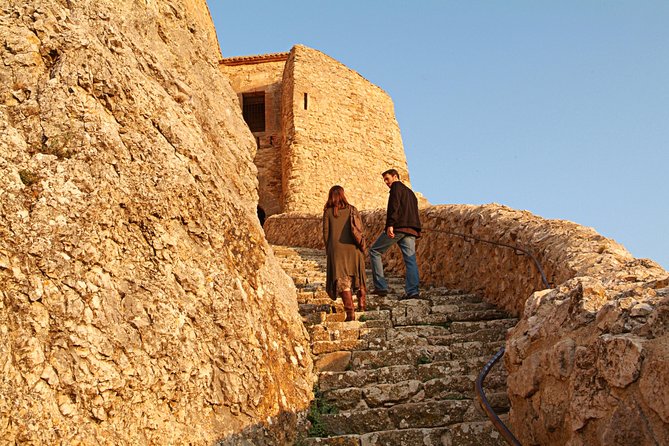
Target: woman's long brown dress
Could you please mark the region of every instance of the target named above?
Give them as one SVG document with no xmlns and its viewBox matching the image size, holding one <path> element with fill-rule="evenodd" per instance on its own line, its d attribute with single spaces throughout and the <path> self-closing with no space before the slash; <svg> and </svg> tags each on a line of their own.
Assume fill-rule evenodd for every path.
<svg viewBox="0 0 669 446">
<path fill-rule="evenodd" d="M 325 210 L 323 216 L 323 238 L 325 243 L 327 259 L 326 292 L 333 299 L 337 299 L 337 280 L 340 285 L 340 292 L 342 283 L 350 282 L 351 292 L 364 286 L 366 278 L 365 273 L 365 260 L 363 252 L 357 248 L 351 229 L 350 216 L 351 208 L 338 209 L 338 214 L 335 218 L 332 207 Z"/>
</svg>

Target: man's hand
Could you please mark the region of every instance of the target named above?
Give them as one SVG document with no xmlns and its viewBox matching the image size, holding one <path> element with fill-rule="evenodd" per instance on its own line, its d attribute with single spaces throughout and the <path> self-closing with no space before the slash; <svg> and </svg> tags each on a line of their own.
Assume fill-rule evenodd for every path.
<svg viewBox="0 0 669 446">
<path fill-rule="evenodd" d="M 394 228 L 391 226 L 390 226 L 386 229 L 386 233 L 388 237 L 393 238 L 394 238 Z"/>
</svg>

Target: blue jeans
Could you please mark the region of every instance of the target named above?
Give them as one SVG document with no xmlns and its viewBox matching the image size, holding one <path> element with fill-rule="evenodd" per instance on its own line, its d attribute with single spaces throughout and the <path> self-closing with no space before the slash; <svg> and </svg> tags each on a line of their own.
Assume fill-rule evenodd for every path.
<svg viewBox="0 0 669 446">
<path fill-rule="evenodd" d="M 416 258 L 415 244 L 416 238 L 415 236 L 403 233 L 395 233 L 395 238 L 390 238 L 384 231 L 377 239 L 369 250 L 374 288 L 377 290 L 387 290 L 388 286 L 384 275 L 381 255 L 387 251 L 392 245 L 397 244 L 401 251 L 406 268 L 405 291 L 407 295 L 414 295 L 419 293 L 419 276 Z"/>
</svg>

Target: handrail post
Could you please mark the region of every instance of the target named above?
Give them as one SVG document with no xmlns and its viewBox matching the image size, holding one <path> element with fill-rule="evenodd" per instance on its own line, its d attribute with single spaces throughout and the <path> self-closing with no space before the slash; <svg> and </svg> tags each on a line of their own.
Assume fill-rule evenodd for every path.
<svg viewBox="0 0 669 446">
<path fill-rule="evenodd" d="M 480 373 L 475 382 L 475 391 L 479 399 L 481 406 L 497 431 L 501 434 L 507 443 L 514 446 L 521 446 L 521 444 L 493 410 L 488 401 L 483 389 L 483 383 L 490 370 L 494 365 L 503 355 L 505 351 L 505 347 L 501 347 L 500 349 L 493 357 L 483 368 Z"/>
</svg>

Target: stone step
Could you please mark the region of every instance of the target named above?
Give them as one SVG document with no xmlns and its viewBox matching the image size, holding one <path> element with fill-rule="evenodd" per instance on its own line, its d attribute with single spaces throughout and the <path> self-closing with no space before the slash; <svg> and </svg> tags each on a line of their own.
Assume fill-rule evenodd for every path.
<svg viewBox="0 0 669 446">
<path fill-rule="evenodd" d="M 377 311 L 372 311 L 360 312 L 356 311 L 356 320 L 360 320 L 362 318 L 362 322 L 367 322 L 373 320 L 386 320 L 390 321 L 391 313 L 386 310 L 381 310 Z M 332 313 L 327 315 L 325 319 L 326 322 L 343 322 L 345 315 L 344 309 L 342 304 L 342 306 L 336 306 L 336 313 Z"/>
<path fill-rule="evenodd" d="M 412 302 L 435 308 L 434 312 L 450 312 L 466 310 L 479 310 L 492 309 L 497 308 L 492 304 L 484 301 L 479 297 L 475 295 L 442 295 L 431 297 L 427 297 L 425 293 L 421 293 L 420 299 L 400 300 L 402 294 L 397 295 L 381 296 L 373 296 L 368 297 L 368 306 L 381 309 L 394 309 L 398 304 Z"/>
<path fill-rule="evenodd" d="M 425 446 L 503 446 L 507 444 L 489 421 L 459 423 L 445 427 L 416 429 L 405 429 L 378 431 L 360 435 L 346 435 L 326 437 L 325 438 L 313 437 L 300 440 L 299 444 L 306 446 L 372 446 L 387 445 L 410 446 L 418 445 Z"/>
<path fill-rule="evenodd" d="M 375 384 L 358 387 L 335 388 L 330 390 L 322 391 L 323 398 L 330 404 L 342 411 L 347 411 L 380 407 L 387 407 L 402 403 L 417 402 L 432 400 L 450 400 L 469 399 L 474 397 L 474 385 L 477 375 L 450 375 L 423 382 L 417 379 L 411 380 L 404 379 L 395 383 Z M 508 408 L 508 399 L 505 393 L 506 379 L 496 377 L 486 385 L 486 391 L 491 405 L 499 412 L 506 412 Z"/>
<path fill-rule="evenodd" d="M 390 384 L 408 380 L 417 380 L 424 382 L 452 375 L 478 375 L 490 357 L 469 357 L 461 360 L 451 361 L 436 361 L 426 364 L 412 365 L 400 365 L 388 366 L 370 369 L 320 372 L 319 377 L 319 386 L 322 391 L 352 387 L 361 387 L 378 384 Z M 499 363 L 491 371 L 485 382 L 490 382 L 493 377 L 499 374 L 503 375 L 501 379 L 505 379 L 507 373 Z"/>
<path fill-rule="evenodd" d="M 392 316 L 393 324 L 398 326 L 415 325 L 443 325 L 455 321 L 481 321 L 501 319 L 508 319 L 508 313 L 498 309 L 469 309 L 450 312 L 444 312 L 434 311 L 427 301 L 412 299 L 401 302 L 392 309 Z"/>
<path fill-rule="evenodd" d="M 484 421 L 483 415 L 477 410 L 473 400 L 455 400 L 431 401 L 417 403 L 399 404 L 389 408 L 377 408 L 331 414 L 321 414 L 321 421 L 326 432 L 331 435 L 341 435 L 362 434 L 380 431 L 414 428 L 431 428 L 442 427 L 458 423 L 473 421 Z"/>
<path fill-rule="evenodd" d="M 469 357 L 492 357 L 505 342 L 493 342 L 485 343 L 477 341 L 456 343 L 446 346 L 422 346 L 418 348 L 401 348 L 390 350 L 374 350 L 352 351 L 351 366 L 352 370 L 363 369 L 372 369 L 395 365 L 415 365 L 426 364 L 437 361 L 451 361 L 455 359 Z"/>
<path fill-rule="evenodd" d="M 314 446 L 318 445 L 327 446 L 368 446 L 391 445 L 401 445 L 412 446 L 416 445 L 429 446 L 442 446 L 441 437 L 448 433 L 448 428 L 440 427 L 441 428 L 408 429 L 381 431 L 360 435 L 346 435 L 323 438 L 308 438 L 299 443 L 308 446 Z"/>
<path fill-rule="evenodd" d="M 386 335 L 389 344 L 395 347 L 406 346 L 404 347 L 423 345 L 448 345 L 459 342 L 476 341 L 487 342 L 504 341 L 506 337 L 506 326 L 511 326 L 515 325 L 515 319 L 513 323 L 489 325 L 484 323 L 476 322 L 457 322 L 436 326 L 402 326 L 389 329 Z M 455 324 L 471 324 L 467 327 L 463 327 Z"/>
<path fill-rule="evenodd" d="M 311 338 L 311 342 L 315 345 L 320 342 L 335 342 L 327 351 L 352 350 L 348 347 L 336 349 L 336 342 L 340 341 L 363 340 L 368 341 L 359 345 L 356 349 L 361 350 L 386 350 L 400 348 L 414 348 L 424 346 L 446 346 L 466 342 L 501 342 L 505 340 L 505 332 L 495 328 L 483 329 L 472 332 L 459 333 L 461 332 L 449 333 L 448 327 L 433 326 L 429 327 L 437 330 L 425 330 L 431 333 L 442 333 L 438 335 L 425 335 L 419 332 L 404 332 L 401 327 L 396 328 L 382 327 L 375 323 L 383 320 L 372 320 L 363 322 L 323 322 L 307 327 Z"/>
<path fill-rule="evenodd" d="M 496 330 L 504 334 L 508 329 L 513 327 L 517 324 L 517 319 L 507 318 L 505 319 L 494 319 L 482 321 L 459 321 L 449 320 L 441 323 L 433 324 L 427 324 L 423 323 L 411 325 L 402 325 L 394 327 L 393 333 L 398 337 L 406 336 L 407 337 L 441 337 L 456 333 L 469 334 L 484 330 Z"/>
<path fill-rule="evenodd" d="M 460 423 L 449 426 L 445 433 L 441 438 L 442 443 L 438 444 L 445 446 L 507 446 L 506 442 L 490 421 L 481 421 L 477 422 L 472 422 Z"/>
<path fill-rule="evenodd" d="M 345 314 L 341 300 L 332 301 L 324 290 L 326 259 L 322 250 L 274 246 L 274 251 L 285 271 L 292 277 L 297 288 L 297 299 L 301 316 L 310 336 L 320 390 L 318 399 L 337 412 L 318 415 L 318 428 L 312 434 L 331 437 L 301 439 L 298 444 L 346 445 L 367 446 L 383 444 L 394 445 L 493 445 L 502 444 L 501 438 L 485 420 L 474 396 L 473 383 L 483 367 L 504 342 L 506 331 L 518 322 L 477 295 L 439 287 L 422 289 L 420 299 L 398 300 L 404 292 L 404 277 L 389 277 L 389 294 L 384 297 L 367 295 L 367 313 L 356 312 L 356 321 L 344 322 Z M 497 364 L 486 377 L 485 390 L 491 405 L 500 413 L 507 412 L 509 403 L 505 390 L 507 375 L 503 365 Z M 373 287 L 368 279 L 368 290 Z"/>
</svg>

